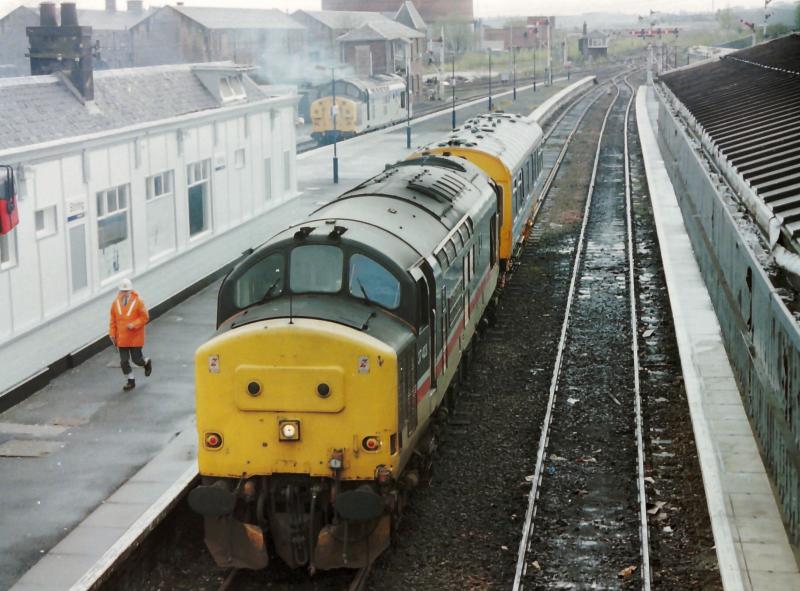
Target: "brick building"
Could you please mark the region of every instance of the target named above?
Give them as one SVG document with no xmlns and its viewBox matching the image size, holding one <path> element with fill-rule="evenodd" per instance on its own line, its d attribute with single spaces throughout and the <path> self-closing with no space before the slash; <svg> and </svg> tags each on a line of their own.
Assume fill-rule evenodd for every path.
<svg viewBox="0 0 800 591">
<path fill-rule="evenodd" d="M 481 27 L 481 38 L 483 47 L 503 51 L 512 47 L 521 48 L 541 48 L 546 47 L 547 39 L 547 30 L 548 22 L 554 30 L 556 17 L 535 16 L 506 22 L 501 27 L 485 25 Z"/>
<path fill-rule="evenodd" d="M 343 35 L 368 23 L 378 21 L 385 22 L 391 20 L 380 12 L 352 11 L 326 11 L 298 10 L 292 14 L 292 18 L 307 28 L 307 53 L 309 60 L 316 62 L 337 61 L 339 57 L 337 39 Z"/>
<path fill-rule="evenodd" d="M 362 75 L 391 74 L 397 73 L 405 76 L 407 64 L 410 64 L 410 72 L 411 92 L 417 95 L 421 92 L 422 60 L 427 48 L 427 42 L 425 34 L 388 19 L 386 22 L 377 21 L 368 23 L 338 38 L 341 61 L 356 67 L 357 73 Z"/>
<path fill-rule="evenodd" d="M 430 23 L 459 20 L 470 21 L 474 20 L 473 0 L 413 0 L 413 3 L 426 23 Z M 322 10 L 366 11 L 382 12 L 395 14 L 403 3 L 403 0 L 322 0 Z"/>
</svg>

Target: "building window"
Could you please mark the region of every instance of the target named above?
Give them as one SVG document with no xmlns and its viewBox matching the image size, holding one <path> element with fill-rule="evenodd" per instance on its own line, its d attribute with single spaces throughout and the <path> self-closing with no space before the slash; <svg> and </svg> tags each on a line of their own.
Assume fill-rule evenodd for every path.
<svg viewBox="0 0 800 591">
<path fill-rule="evenodd" d="M 246 99 L 247 95 L 242 82 L 240 78 L 236 76 L 220 77 L 220 94 L 223 102 Z"/>
<path fill-rule="evenodd" d="M 205 160 L 187 165 L 188 204 L 189 214 L 189 233 L 192 237 L 210 230 L 210 160 Z"/>
<path fill-rule="evenodd" d="M 287 149 L 284 153 L 284 190 L 287 195 L 291 190 L 291 152 Z"/>
<path fill-rule="evenodd" d="M 241 148 L 236 150 L 234 156 L 234 160 L 235 168 L 240 169 L 244 167 L 246 162 L 245 157 L 245 148 Z"/>
<path fill-rule="evenodd" d="M 271 158 L 266 158 L 264 161 L 264 190 L 265 200 L 269 202 L 272 198 L 272 169 Z"/>
<path fill-rule="evenodd" d="M 57 225 L 56 206 L 55 205 L 40 209 L 35 212 L 35 224 L 36 238 L 39 239 L 54 235 L 57 231 Z"/>
<path fill-rule="evenodd" d="M 174 250 L 176 245 L 175 232 L 175 217 L 174 194 L 173 171 L 166 171 L 146 179 L 146 209 L 148 240 L 148 252 L 151 259 L 161 254 Z"/>
<path fill-rule="evenodd" d="M 98 246 L 99 254 L 100 276 L 101 281 L 128 270 L 132 267 L 130 238 L 129 233 L 129 185 L 120 185 L 97 193 Z"/>
<path fill-rule="evenodd" d="M 4 235 L 0 235 L 0 271 L 14 267 L 16 264 L 17 255 L 16 250 L 16 227 L 8 233 Z"/>
</svg>

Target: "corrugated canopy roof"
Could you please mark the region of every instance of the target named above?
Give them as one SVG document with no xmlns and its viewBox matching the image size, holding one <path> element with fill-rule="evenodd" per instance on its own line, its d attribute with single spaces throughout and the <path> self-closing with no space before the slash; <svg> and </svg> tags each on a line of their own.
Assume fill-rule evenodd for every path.
<svg viewBox="0 0 800 591">
<path fill-rule="evenodd" d="M 800 236 L 800 34 L 791 35 L 725 56 L 716 61 L 662 75 L 661 80 L 685 106 L 710 138 L 715 148 L 744 179 L 770 210 L 781 217 L 794 238 Z"/>
<path fill-rule="evenodd" d="M 13 78 L 0 78 L 0 149 L 19 147 L 117 129 L 144 123 L 158 121 L 209 109 L 217 109 L 221 106 L 191 69 L 196 65 L 186 64 L 96 71 L 94 75 L 95 109 L 89 109 L 79 101 L 57 76 L 32 76 Z M 249 102 L 268 98 L 254 86 L 246 88 Z M 233 63 L 197 64 L 202 67 L 227 66 L 236 71 Z"/>
<path fill-rule="evenodd" d="M 173 6 L 172 8 L 209 29 L 285 29 L 304 30 L 305 28 L 285 13 L 275 9 L 259 9 L 183 6 Z"/>
</svg>

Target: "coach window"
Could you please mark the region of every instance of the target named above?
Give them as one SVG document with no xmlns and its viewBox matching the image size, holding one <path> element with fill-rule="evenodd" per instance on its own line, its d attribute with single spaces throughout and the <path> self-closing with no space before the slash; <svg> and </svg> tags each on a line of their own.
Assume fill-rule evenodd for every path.
<svg viewBox="0 0 800 591">
<path fill-rule="evenodd" d="M 340 291 L 342 286 L 343 264 L 343 253 L 338 247 L 325 245 L 307 245 L 294 248 L 291 254 L 290 265 L 290 288 L 293 293 L 335 293 Z"/>
<path fill-rule="evenodd" d="M 281 294 L 284 286 L 284 256 L 279 253 L 274 253 L 263 258 L 248 269 L 236 282 L 233 295 L 237 308 L 242 309 L 270 298 Z"/>
<path fill-rule="evenodd" d="M 399 281 L 382 265 L 363 255 L 357 254 L 350 257 L 349 272 L 349 293 L 354 297 L 368 300 L 389 309 L 396 309 L 400 303 L 401 290 Z"/>
</svg>

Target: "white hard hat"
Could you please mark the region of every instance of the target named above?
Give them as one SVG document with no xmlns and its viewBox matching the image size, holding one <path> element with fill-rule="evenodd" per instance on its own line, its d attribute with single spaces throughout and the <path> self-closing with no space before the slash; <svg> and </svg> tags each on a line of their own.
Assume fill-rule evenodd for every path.
<svg viewBox="0 0 800 591">
<path fill-rule="evenodd" d="M 132 288 L 133 289 L 131 280 L 126 278 L 121 281 L 119 286 L 119 290 L 122 291 L 132 291 Z"/>
</svg>

